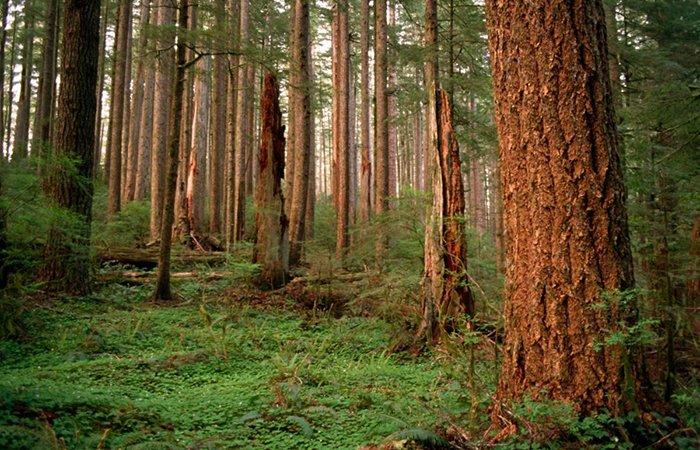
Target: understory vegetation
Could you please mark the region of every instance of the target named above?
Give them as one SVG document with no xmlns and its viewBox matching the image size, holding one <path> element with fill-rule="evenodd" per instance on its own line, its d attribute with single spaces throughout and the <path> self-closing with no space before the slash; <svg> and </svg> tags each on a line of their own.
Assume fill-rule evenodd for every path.
<svg viewBox="0 0 700 450">
<path fill-rule="evenodd" d="M 69 297 L 46 294 L 42 285 L 32 282 L 40 255 L 42 230 L 28 227 L 48 227 L 51 215 L 19 174 L 8 177 L 24 207 L 15 211 L 8 231 L 18 246 L 14 266 L 19 266 L 0 304 L 2 336 L 0 343 L 0 448 L 74 449 L 83 448 L 266 448 L 277 449 L 366 448 L 480 448 L 492 444 L 508 448 L 635 448 L 639 439 L 682 448 L 695 448 L 700 409 L 697 320 L 688 315 L 679 327 L 677 341 L 678 387 L 672 398 L 678 417 L 657 417 L 655 429 L 638 429 L 633 416 L 618 417 L 614 412 L 586 418 L 577 417 L 571 405 L 525 399 L 507 412 L 520 431 L 505 441 L 492 442 L 500 430 L 492 427 L 493 396 L 501 363 L 502 279 L 495 269 L 495 254 L 487 236 L 470 235 L 470 252 L 481 252 L 468 269 L 476 299 L 478 331 L 471 331 L 465 320 L 437 347 L 424 348 L 414 337 L 420 318 L 420 287 L 424 198 L 412 194 L 396 200 L 388 218 L 392 239 L 381 272 L 375 267 L 373 229 L 352 229 L 352 249 L 344 268 L 333 257 L 335 249 L 332 208 L 322 201 L 319 205 L 314 238 L 294 279 L 284 288 L 265 292 L 254 284 L 257 267 L 249 262 L 250 244 L 242 244 L 222 262 L 175 261 L 173 287 L 177 301 L 152 303 L 154 270 L 103 262 L 99 255 L 108 247 L 144 246 L 148 230 L 148 207 L 136 202 L 107 226 L 94 219 L 95 289 L 88 297 Z M 626 339 L 653 351 L 649 366 L 659 387 L 663 379 L 662 325 L 649 315 L 636 330 L 620 330 L 609 339 Z"/>
</svg>

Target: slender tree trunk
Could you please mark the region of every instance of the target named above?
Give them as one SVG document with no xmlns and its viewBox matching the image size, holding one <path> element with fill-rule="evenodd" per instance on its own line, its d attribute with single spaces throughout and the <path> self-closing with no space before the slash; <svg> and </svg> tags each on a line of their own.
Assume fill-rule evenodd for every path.
<svg viewBox="0 0 700 450">
<path fill-rule="evenodd" d="M 34 19 L 32 9 L 32 0 L 26 0 L 24 10 L 24 30 L 22 56 L 22 66 L 20 86 L 20 94 L 17 106 L 17 115 L 13 148 L 13 159 L 18 161 L 25 160 L 28 156 L 31 92 L 32 86 L 31 82 L 33 63 L 33 29 Z"/>
<path fill-rule="evenodd" d="M 245 56 L 241 53 L 239 60 L 237 94 L 235 157 L 234 175 L 235 179 L 234 192 L 233 235 L 232 242 L 238 242 L 243 240 L 245 227 L 245 175 L 246 163 L 245 159 L 247 139 L 246 132 L 247 126 L 246 115 L 247 71 L 247 62 Z M 248 44 L 249 33 L 248 26 L 249 21 L 248 16 L 249 0 L 240 0 L 240 44 L 244 49 Z"/>
<path fill-rule="evenodd" d="M 148 42 L 147 32 L 150 20 L 150 0 L 142 0 L 140 12 L 140 34 L 138 44 L 138 61 L 134 86 L 133 102 L 131 106 L 130 133 L 128 144 L 129 148 L 128 153 L 129 157 L 126 172 L 125 202 L 130 202 L 137 198 L 137 180 L 139 176 L 139 163 L 144 161 L 142 154 L 146 151 L 151 152 L 139 146 L 140 137 L 142 130 L 142 117 L 148 105 L 143 105 L 146 91 L 146 77 L 150 75 L 147 71 L 149 60 L 146 54 Z"/>
<path fill-rule="evenodd" d="M 305 235 L 308 240 L 314 237 L 315 211 L 317 183 L 317 158 L 316 109 L 314 106 L 314 98 L 316 91 L 314 86 L 315 80 L 315 66 L 314 62 L 315 58 L 313 46 L 310 49 L 309 73 L 310 105 L 311 110 L 310 115 L 310 150 L 309 173 L 308 193 L 306 214 L 305 221 Z"/>
<path fill-rule="evenodd" d="M 120 184 L 121 190 L 120 195 L 122 203 L 125 203 L 126 191 L 126 182 L 130 149 L 129 145 L 131 128 L 131 104 L 132 100 L 131 93 L 133 50 L 133 9 L 130 7 L 128 24 L 127 29 L 127 37 L 125 67 L 124 94 L 124 104 L 122 120 L 122 128 L 121 153 L 122 157 L 121 168 L 121 180 Z"/>
<path fill-rule="evenodd" d="M 370 101 L 369 76 L 369 0 L 361 0 L 361 75 L 361 146 L 360 187 L 359 213 L 360 223 L 365 225 L 369 224 L 371 214 L 372 204 L 370 184 L 372 179 L 371 175 L 370 154 Z"/>
<path fill-rule="evenodd" d="M 53 167 L 46 175 L 44 187 L 45 192 L 57 205 L 78 215 L 81 219 L 79 228 L 73 236 L 67 236 L 57 228 L 51 229 L 44 251 L 44 263 L 40 271 L 40 279 L 54 283 L 59 290 L 83 294 L 89 291 L 90 269 L 89 251 L 93 188 L 92 184 L 94 133 L 94 124 L 96 112 L 96 102 L 95 89 L 97 85 L 100 19 L 100 1 L 65 0 L 62 68 L 56 134 L 56 152 L 77 162 L 70 172 Z"/>
<path fill-rule="evenodd" d="M 4 128 L 2 129 L 3 133 L 0 133 L 0 140 L 5 139 L 5 147 L 7 154 L 5 159 L 10 160 L 10 142 L 12 127 L 12 109 L 14 97 L 14 70 L 11 70 L 9 75 L 8 84 L 8 91 L 7 100 L 8 106 L 5 121 L 3 122 Z M 10 52 L 10 67 L 15 67 L 17 48 L 17 35 L 18 23 L 17 14 L 15 14 L 13 22 L 12 31 L 13 37 Z"/>
<path fill-rule="evenodd" d="M 219 234 L 222 230 L 222 221 L 223 211 L 221 206 L 224 202 L 223 192 L 226 143 L 226 119 L 227 115 L 226 100 L 228 82 L 227 65 L 228 55 L 214 55 L 213 110 L 211 160 L 211 175 L 209 232 Z M 219 29 L 223 30 L 225 22 L 225 0 L 217 0 L 216 5 L 217 10 L 216 23 Z"/>
<path fill-rule="evenodd" d="M 100 165 L 102 145 L 102 106 L 106 67 L 106 53 L 107 27 L 109 20 L 109 10 L 110 2 L 106 1 L 104 9 L 102 13 L 100 39 L 98 85 L 96 90 L 97 108 L 94 133 L 95 144 L 94 147 L 94 166 L 93 175 L 96 179 L 100 171 Z"/>
<path fill-rule="evenodd" d="M 114 57 L 115 73 L 114 89 L 112 94 L 113 98 L 111 141 L 109 182 L 108 221 L 121 209 L 122 146 L 123 128 L 123 121 L 125 105 L 124 96 L 127 80 L 126 65 L 129 28 L 131 17 L 131 2 L 123 1 L 119 7 L 116 52 Z"/>
<path fill-rule="evenodd" d="M 413 115 L 414 161 L 414 177 L 413 186 L 416 191 L 421 191 L 424 189 L 422 181 L 423 181 L 422 173 L 423 153 L 423 149 L 422 122 L 421 120 L 422 112 L 420 101 L 416 110 Z M 416 84 L 420 86 L 420 80 L 419 71 L 417 68 L 416 73 Z"/>
<path fill-rule="evenodd" d="M 500 148 L 508 261 L 506 276 L 505 358 L 499 383 L 494 421 L 501 423 L 502 406 L 527 395 L 570 403 L 584 416 L 604 410 L 621 416 L 632 410 L 641 421 L 650 416 L 647 411 L 666 411 L 648 385 L 641 349 L 605 342 L 611 333 L 623 333 L 636 323 L 637 309 L 629 291 L 634 283 L 623 179 L 618 152 L 611 94 L 603 6 L 600 0 L 555 3 L 542 0 L 509 3 L 488 0 L 486 10 Z M 605 309 L 591 306 L 605 304 Z"/>
<path fill-rule="evenodd" d="M 186 198 L 187 198 L 187 214 L 190 232 L 197 236 L 202 236 L 204 228 L 205 182 L 205 175 L 207 147 L 209 132 L 208 128 L 209 120 L 209 76 L 212 64 L 211 58 L 207 56 L 202 58 L 198 63 L 197 68 L 193 115 L 191 152 L 188 170 Z"/>
<path fill-rule="evenodd" d="M 9 12 L 9 0 L 3 0 L 2 5 L 1 19 L 2 21 L 2 30 L 0 36 L 0 158 L 4 161 L 4 137 L 5 117 L 4 113 L 5 75 L 5 49 L 7 38 L 7 20 Z M 2 236 L 1 242 L 5 243 L 5 224 L 4 221 L 0 224 L 0 233 Z M 3 273 L 0 277 L 0 281 L 6 281 Z M 0 283 L 0 287 L 4 287 L 3 283 Z"/>
<path fill-rule="evenodd" d="M 182 122 L 180 114 L 183 104 L 186 76 L 186 57 L 187 45 L 184 31 L 188 26 L 188 5 L 187 0 L 180 0 L 178 11 L 178 30 L 182 30 L 177 37 L 175 75 L 173 82 L 172 100 L 167 137 L 168 142 L 167 166 L 161 230 L 158 270 L 154 299 L 158 301 L 163 300 L 169 300 L 173 298 L 170 285 L 170 270 L 173 224 L 175 217 L 175 198 L 179 159 L 179 144 Z"/>
<path fill-rule="evenodd" d="M 255 97 L 256 75 L 256 64 L 250 63 L 247 68 L 247 77 L 248 85 L 246 89 L 246 131 L 245 136 L 246 140 L 245 171 L 245 196 L 254 195 L 253 186 L 253 164 L 255 149 L 254 150 L 255 136 Z"/>
<path fill-rule="evenodd" d="M 43 50 L 43 64 L 40 78 L 37 102 L 36 120 L 38 132 L 34 137 L 33 141 L 36 148 L 35 152 L 40 159 L 44 159 L 48 156 L 43 150 L 51 147 L 50 137 L 53 119 L 51 115 L 53 109 L 54 95 L 53 97 L 56 75 L 56 66 L 55 51 L 59 16 L 58 12 L 59 4 L 58 0 L 49 0 L 45 25 L 45 32 Z M 38 165 L 38 173 L 41 177 L 43 163 L 44 162 L 40 161 Z"/>
<path fill-rule="evenodd" d="M 237 101 L 237 86 L 239 57 L 231 55 L 229 59 L 229 74 L 227 96 L 227 103 L 226 162 L 225 221 L 226 248 L 230 251 L 235 240 L 235 232 L 234 228 L 236 209 L 236 199 L 235 195 L 236 185 L 235 171 L 236 157 L 235 149 L 236 135 Z M 240 1 L 229 0 L 229 26 L 230 46 L 235 47 L 237 43 L 239 34 L 239 9 Z"/>
<path fill-rule="evenodd" d="M 425 0 L 426 37 L 426 83 L 429 89 L 428 144 L 426 150 L 430 156 L 432 203 L 426 223 L 424 273 L 422 284 L 422 299 L 423 319 L 418 334 L 426 336 L 429 342 L 439 341 L 445 331 L 451 331 L 463 315 L 472 316 L 475 310 L 466 272 L 466 260 L 467 254 L 464 215 L 465 205 L 459 151 L 452 124 L 451 110 L 446 92 L 438 88 L 438 59 L 437 0 Z"/>
<path fill-rule="evenodd" d="M 256 239 L 253 255 L 253 262 L 261 265 L 260 280 L 262 285 L 274 288 L 284 284 L 288 278 L 289 266 L 289 244 L 287 232 L 288 222 L 284 211 L 285 207 L 281 184 L 284 173 L 285 156 L 284 151 L 285 142 L 281 111 L 279 105 L 279 90 L 275 76 L 271 73 L 265 77 L 262 99 L 262 129 L 259 160 L 260 175 L 256 195 Z"/>
<path fill-rule="evenodd" d="M 375 161 L 376 181 L 374 205 L 375 215 L 382 215 L 388 208 L 387 197 L 389 193 L 389 165 L 388 142 L 388 105 L 387 82 L 387 31 L 386 0 L 375 0 L 375 31 L 374 52 L 375 64 L 374 68 L 375 104 Z M 378 240 L 378 248 L 381 258 L 381 251 L 386 244 L 386 233 L 380 233 Z"/>
<path fill-rule="evenodd" d="M 695 306 L 700 298 L 700 216 L 695 218 L 695 219 L 691 237 L 691 245 L 690 252 L 692 264 L 691 278 L 688 284 L 688 296 L 689 304 Z"/>
<path fill-rule="evenodd" d="M 300 85 L 299 76 L 295 68 L 295 61 L 290 58 L 289 65 L 288 111 L 287 118 L 287 140 L 286 149 L 287 149 L 285 173 L 286 187 L 286 201 L 285 210 L 289 218 L 291 215 L 291 211 L 295 177 L 294 176 L 294 169 L 295 159 L 294 155 L 295 147 L 295 134 L 296 130 L 294 114 L 295 113 L 293 88 Z M 295 41 L 297 35 L 296 26 L 296 0 L 289 0 L 290 6 L 289 41 L 290 55 L 292 55 L 297 45 Z"/>
<path fill-rule="evenodd" d="M 173 64 L 173 53 L 170 49 L 161 53 L 157 56 L 154 101 L 153 138 L 151 153 L 151 203 L 150 240 L 155 241 L 160 238 L 162 225 L 165 190 L 165 179 L 166 151 L 168 147 L 168 135 L 169 109 L 171 105 Z M 158 4 L 158 26 L 163 27 L 169 27 L 172 23 L 174 18 L 170 0 L 160 0 Z M 162 49 L 170 48 L 173 44 L 174 36 L 170 33 L 163 32 L 157 44 Z"/>
<path fill-rule="evenodd" d="M 294 110 L 294 179 L 290 215 L 290 265 L 296 265 L 301 258 L 303 243 L 305 239 L 305 223 L 308 195 L 310 152 L 310 90 L 307 83 L 302 82 L 291 87 L 292 99 L 292 106 Z M 295 0 L 295 20 L 292 59 L 294 63 L 293 71 L 297 74 L 299 80 L 305 81 L 309 79 L 309 7 L 308 0 Z"/>
<path fill-rule="evenodd" d="M 337 234 L 336 249 L 338 258 L 343 258 L 349 245 L 348 228 L 350 209 L 350 194 L 349 177 L 350 161 L 349 148 L 350 144 L 349 137 L 349 98 L 349 34 L 348 27 L 348 1 L 339 0 L 335 5 L 334 21 L 336 22 L 337 38 L 333 43 L 337 46 L 335 52 L 337 56 L 333 69 L 336 73 L 335 78 L 338 82 L 334 87 L 334 93 L 337 97 L 336 101 L 337 115 L 334 125 L 334 159 L 336 163 L 335 179 L 336 197 Z"/>
<path fill-rule="evenodd" d="M 357 170 L 357 148 L 355 144 L 357 127 L 356 87 L 354 70 L 352 66 L 352 62 L 350 55 L 349 42 L 348 45 L 348 55 L 346 63 L 348 68 L 348 129 L 348 195 L 349 223 L 355 223 L 358 208 L 357 199 L 358 193 Z"/>
<path fill-rule="evenodd" d="M 389 167 L 388 182 L 388 195 L 391 197 L 397 197 L 397 128 L 396 124 L 397 106 L 395 93 L 396 73 L 396 68 L 392 58 L 387 57 L 388 63 L 388 111 L 387 115 L 388 133 L 388 152 L 389 158 L 388 163 Z M 395 11 L 394 0 L 388 0 L 388 26 L 393 28 L 395 24 Z M 391 56 L 395 59 L 395 54 Z"/>
</svg>

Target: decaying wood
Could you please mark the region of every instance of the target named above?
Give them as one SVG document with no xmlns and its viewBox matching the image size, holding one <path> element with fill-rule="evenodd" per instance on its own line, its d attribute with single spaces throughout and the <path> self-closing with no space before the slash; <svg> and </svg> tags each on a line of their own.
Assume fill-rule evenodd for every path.
<svg viewBox="0 0 700 450">
<path fill-rule="evenodd" d="M 256 241 L 253 254 L 253 262 L 261 265 L 260 281 L 264 286 L 279 287 L 288 280 L 289 258 L 288 220 L 285 213 L 282 181 L 285 165 L 284 155 L 285 149 L 284 127 L 282 123 L 282 116 L 279 105 L 279 88 L 274 74 L 270 73 L 265 76 L 261 108 L 262 112 L 262 127 L 259 160 L 259 181 L 256 193 Z"/>
<path fill-rule="evenodd" d="M 102 262 L 114 262 L 127 265 L 131 265 L 141 268 L 149 268 L 156 267 L 158 262 L 159 248 L 157 247 L 143 249 L 123 248 L 111 248 L 103 250 L 99 254 Z M 188 250 L 174 250 L 172 253 L 172 258 L 174 262 L 222 264 L 226 261 L 226 254 L 223 252 L 207 252 Z"/>
</svg>

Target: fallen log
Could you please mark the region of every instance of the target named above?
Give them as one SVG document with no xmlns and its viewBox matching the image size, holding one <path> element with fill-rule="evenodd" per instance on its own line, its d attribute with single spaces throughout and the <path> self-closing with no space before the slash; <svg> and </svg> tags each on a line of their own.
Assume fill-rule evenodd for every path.
<svg viewBox="0 0 700 450">
<path fill-rule="evenodd" d="M 99 253 L 102 263 L 113 262 L 145 269 L 157 267 L 159 252 L 158 248 L 153 247 L 144 249 L 122 248 L 111 248 L 105 249 Z M 204 263 L 214 265 L 220 265 L 225 262 L 227 256 L 225 252 L 207 252 L 188 250 L 174 250 L 172 254 L 172 261 L 174 264 L 179 263 Z"/>
</svg>

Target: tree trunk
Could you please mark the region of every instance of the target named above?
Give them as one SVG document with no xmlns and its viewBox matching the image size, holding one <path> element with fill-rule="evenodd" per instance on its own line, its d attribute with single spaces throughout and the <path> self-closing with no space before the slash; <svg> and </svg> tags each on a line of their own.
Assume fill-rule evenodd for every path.
<svg viewBox="0 0 700 450">
<path fill-rule="evenodd" d="M 305 240 L 305 223 L 308 195 L 310 151 L 310 90 L 307 83 L 301 83 L 291 86 L 292 104 L 294 111 L 294 178 L 290 214 L 290 265 L 296 265 L 301 258 L 303 241 Z M 299 80 L 309 80 L 309 7 L 308 0 L 295 0 L 295 6 L 294 47 L 292 52 L 293 72 L 297 74 Z"/>
<path fill-rule="evenodd" d="M 691 278 L 688 284 L 688 296 L 689 304 L 695 306 L 700 298 L 700 263 L 699 265 L 700 257 L 700 216 L 695 218 L 694 224 L 691 237 L 691 245 L 690 252 L 692 264 Z"/>
<path fill-rule="evenodd" d="M 388 142 L 388 106 L 387 83 L 387 31 L 386 0 L 375 0 L 375 37 L 374 48 L 375 64 L 374 68 L 375 104 L 375 161 L 376 181 L 374 205 L 375 215 L 382 215 L 388 208 L 387 197 L 389 193 L 389 165 Z M 383 249 L 386 245 L 386 232 L 382 231 L 378 237 L 378 252 L 380 258 Z"/>
<path fill-rule="evenodd" d="M 151 152 L 151 202 L 150 241 L 156 241 L 160 236 L 163 220 L 163 204 L 165 193 L 165 180 L 166 150 L 168 146 L 168 138 L 169 108 L 171 107 L 173 62 L 173 54 L 171 49 L 160 53 L 156 60 L 156 73 L 154 99 L 153 137 Z M 158 5 L 158 27 L 170 27 L 174 19 L 170 0 L 159 0 Z M 158 42 L 159 47 L 164 49 L 172 47 L 174 37 L 171 32 L 163 32 Z"/>
<path fill-rule="evenodd" d="M 422 173 L 423 151 L 422 121 L 421 120 L 422 112 L 421 103 L 418 101 L 417 109 L 413 115 L 414 160 L 414 189 L 417 191 L 421 191 L 424 189 L 422 181 L 423 181 Z M 420 86 L 420 73 L 418 69 L 416 69 L 416 84 Z"/>
<path fill-rule="evenodd" d="M 40 272 L 40 279 L 54 283 L 56 288 L 73 293 L 83 294 L 89 291 L 90 270 L 90 254 L 89 250 L 93 187 L 92 183 L 94 134 L 94 124 L 97 106 L 95 92 L 97 81 L 100 20 L 100 1 L 65 0 L 65 4 L 61 82 L 56 130 L 56 152 L 76 162 L 71 172 L 52 166 L 45 179 L 44 190 L 59 206 L 80 216 L 80 227 L 71 237 L 60 231 L 58 227 L 51 230 L 44 251 L 44 262 Z"/>
<path fill-rule="evenodd" d="M 289 65 L 288 111 L 287 117 L 288 121 L 287 131 L 286 160 L 286 167 L 285 180 L 287 189 L 285 210 L 288 217 L 291 216 L 291 212 L 294 184 L 294 169 L 295 159 L 294 155 L 295 145 L 295 134 L 296 130 L 294 114 L 294 98 L 293 87 L 299 86 L 299 75 L 295 67 L 296 62 L 290 58 Z M 289 19 L 289 39 L 290 57 L 297 45 L 295 41 L 297 35 L 296 26 L 296 0 L 289 0 L 290 6 Z"/>
<path fill-rule="evenodd" d="M 45 25 L 45 32 L 43 50 L 43 62 L 42 71 L 40 78 L 37 102 L 36 121 L 38 127 L 38 131 L 33 139 L 37 154 L 40 159 L 38 167 L 40 177 L 42 172 L 42 167 L 45 162 L 40 160 L 49 157 L 43 149 L 51 148 L 50 136 L 52 125 L 52 118 L 51 113 L 53 109 L 55 81 L 56 77 L 56 66 L 55 51 L 59 16 L 58 12 L 59 4 L 58 0 L 49 0 Z"/>
<path fill-rule="evenodd" d="M 0 134 L 0 140 L 5 139 L 5 147 L 7 150 L 7 160 L 10 160 L 9 151 L 12 126 L 12 109 L 14 97 L 14 71 L 10 71 L 8 83 L 7 108 L 7 113 L 4 123 L 3 121 L 4 129 L 4 134 Z M 15 67 L 17 48 L 17 35 L 18 23 L 17 14 L 15 14 L 13 19 L 12 34 L 13 32 L 12 42 L 10 50 L 10 67 Z"/>
<path fill-rule="evenodd" d="M 285 207 L 281 184 L 284 173 L 285 156 L 284 151 L 285 144 L 284 131 L 279 103 L 279 90 L 275 76 L 271 72 L 265 78 L 261 104 L 262 114 L 262 128 L 259 158 L 259 181 L 256 194 L 256 240 L 253 255 L 253 262 L 261 265 L 260 280 L 262 285 L 273 288 L 283 285 L 288 278 L 289 260 L 288 222 L 284 211 Z"/>
<path fill-rule="evenodd" d="M 245 175 L 246 163 L 245 159 L 247 139 L 246 133 L 247 125 L 246 116 L 247 70 L 247 62 L 245 56 L 241 54 L 238 61 L 237 106 L 236 113 L 235 160 L 234 173 L 235 181 L 233 195 L 234 195 L 233 232 L 232 242 L 239 242 L 243 240 L 245 228 Z M 249 24 L 248 11 L 249 5 L 247 0 L 240 0 L 240 44 L 244 49 L 248 44 Z"/>
<path fill-rule="evenodd" d="M 170 285 L 170 270 L 172 239 L 175 210 L 175 199 L 179 158 L 179 144 L 182 121 L 180 114 L 182 110 L 186 75 L 186 58 L 187 44 L 185 36 L 188 24 L 188 5 L 187 0 L 180 0 L 178 11 L 178 26 L 179 34 L 176 38 L 176 60 L 171 107 L 167 137 L 168 141 L 167 167 L 161 229 L 158 270 L 154 300 L 169 300 L 173 298 Z"/>
<path fill-rule="evenodd" d="M 253 180 L 254 180 L 253 171 L 253 163 L 255 151 L 254 147 L 255 139 L 255 103 L 256 69 L 255 64 L 250 63 L 247 68 L 247 77 L 248 85 L 246 89 L 246 129 L 245 138 L 246 142 L 245 169 L 245 196 L 254 195 Z"/>
<path fill-rule="evenodd" d="M 226 142 L 226 98 L 228 82 L 227 65 L 228 55 L 214 55 L 213 105 L 212 132 L 210 187 L 210 208 L 209 229 L 210 233 L 220 233 L 222 229 L 222 221 L 223 211 L 221 205 L 225 203 L 223 197 Z M 225 0 L 217 0 L 216 5 L 217 10 L 216 23 L 218 28 L 223 30 L 225 22 Z"/>
<path fill-rule="evenodd" d="M 109 10 L 110 2 L 104 2 L 105 6 L 102 13 L 100 39 L 98 85 L 96 89 L 97 109 L 94 132 L 95 146 L 94 144 L 93 175 L 96 179 L 100 171 L 100 164 L 102 145 L 102 106 L 106 67 L 106 51 L 107 27 L 109 20 Z"/>
<path fill-rule="evenodd" d="M 121 202 L 124 203 L 126 195 L 126 183 L 127 173 L 130 156 L 129 152 L 130 148 L 129 144 L 131 127 L 131 115 L 132 101 L 131 92 L 132 72 L 133 50 L 133 9 L 130 7 L 127 35 L 125 67 L 124 100 L 124 104 L 122 120 L 122 146 L 121 151 L 122 155 L 121 170 L 121 193 L 120 191 Z"/>
<path fill-rule="evenodd" d="M 361 31 L 361 84 L 360 88 L 361 106 L 361 149 L 360 184 L 359 215 L 360 223 L 364 225 L 369 224 L 370 220 L 372 205 L 372 201 L 370 193 L 371 176 L 370 153 L 370 103 L 369 80 L 369 0 L 361 0 L 361 21 L 360 25 Z"/>
<path fill-rule="evenodd" d="M 314 53 L 313 47 L 309 49 L 310 53 L 309 70 L 310 102 L 311 107 L 310 118 L 310 150 L 309 173 L 308 193 L 306 214 L 305 221 L 305 235 L 308 240 L 314 237 L 315 211 L 317 182 L 316 180 L 317 168 L 316 170 L 317 156 L 316 125 L 316 109 L 314 106 L 314 97 L 316 92 L 314 86 L 315 76 Z"/>
<path fill-rule="evenodd" d="M 28 156 L 31 92 L 32 86 L 31 82 L 33 63 L 33 36 L 32 31 L 34 24 L 34 19 L 32 9 L 32 0 L 26 0 L 24 10 L 24 39 L 22 53 L 22 66 L 20 86 L 20 94 L 17 106 L 17 115 L 13 148 L 13 159 L 18 161 L 25 160 Z"/>
<path fill-rule="evenodd" d="M 237 85 L 239 56 L 229 55 L 229 71 L 227 97 L 226 157 L 226 181 L 225 202 L 226 206 L 225 215 L 225 223 L 226 249 L 231 252 L 235 234 L 234 226 L 236 209 L 235 193 L 236 187 L 235 169 L 236 159 L 235 147 L 236 135 L 237 99 Z M 229 0 L 229 45 L 234 48 L 238 42 L 239 8 L 240 2 Z"/>
<path fill-rule="evenodd" d="M 125 101 L 124 94 L 126 87 L 128 74 L 126 73 L 128 40 L 131 17 L 131 2 L 127 1 L 121 3 L 119 7 L 116 52 L 114 56 L 115 74 L 114 89 L 112 93 L 114 104 L 111 113 L 113 117 L 111 136 L 110 167 L 109 178 L 108 222 L 121 208 L 122 149 Z"/>
<path fill-rule="evenodd" d="M 336 97 L 337 115 L 333 132 L 335 137 L 334 158 L 336 165 L 335 175 L 337 231 L 336 252 L 338 258 L 342 259 L 349 245 L 348 228 L 350 208 L 350 200 L 349 171 L 350 167 L 349 154 L 349 124 L 349 53 L 348 8 L 348 1 L 340 0 L 335 5 L 334 19 L 336 23 L 337 37 L 334 41 L 336 58 L 336 63 L 333 67 L 337 84 L 334 87 L 334 93 Z"/>
<path fill-rule="evenodd" d="M 394 54 L 391 58 L 387 57 L 388 63 L 388 111 L 387 115 L 388 137 L 388 153 L 389 157 L 388 162 L 389 169 L 388 180 L 388 196 L 393 197 L 397 197 L 397 129 L 396 124 L 397 106 L 395 93 L 396 71 L 395 63 L 392 58 L 396 58 Z M 393 28 L 395 24 L 395 11 L 394 0 L 388 0 L 388 26 Z"/>
<path fill-rule="evenodd" d="M 641 349 L 621 344 L 605 343 L 610 334 L 628 333 L 638 314 L 631 290 L 634 284 L 623 180 L 618 152 L 611 94 L 603 6 L 600 0 L 554 3 L 542 0 L 527 2 L 500 2 L 488 0 L 486 9 L 502 169 L 505 225 L 509 263 L 506 271 L 505 358 L 497 392 L 497 405 L 520 399 L 524 395 L 573 403 L 579 413 L 589 416 L 604 409 L 621 416 L 632 410 L 640 420 L 647 420 L 649 411 L 667 411 L 648 387 Z M 501 409 L 497 406 L 493 420 L 500 422 Z"/>
<path fill-rule="evenodd" d="M 186 197 L 187 201 L 187 215 L 190 232 L 197 236 L 202 236 L 204 231 L 205 180 L 207 145 L 209 133 L 208 129 L 209 119 L 209 77 L 212 63 L 210 57 L 206 56 L 199 61 L 197 67 L 192 130 L 192 139 L 189 165 L 188 169 Z"/>
<path fill-rule="evenodd" d="M 150 74 L 148 70 L 149 62 L 147 54 L 146 56 L 148 42 L 147 35 L 150 16 L 150 0 L 142 0 L 140 15 L 140 33 L 138 45 L 138 63 L 136 71 L 136 77 L 134 85 L 133 102 L 131 106 L 130 133 L 128 144 L 129 148 L 128 153 L 129 157 L 126 172 L 125 202 L 130 202 L 137 198 L 137 180 L 139 176 L 139 162 L 145 162 L 141 155 L 146 151 L 150 153 L 150 148 L 146 150 L 139 146 L 140 137 L 142 130 L 142 117 L 147 107 L 144 103 L 147 88 L 146 79 Z"/>
<path fill-rule="evenodd" d="M 4 135 L 5 119 L 4 112 L 5 62 L 5 49 L 7 38 L 7 20 L 9 12 L 9 0 L 3 0 L 2 5 L 2 30 L 0 36 L 0 158 L 4 160 Z M 1 242 L 5 243 L 5 229 L 5 222 L 0 223 L 0 233 L 2 236 Z M 0 275 L 0 287 L 4 287 L 3 283 L 5 279 L 4 275 Z"/>
</svg>

